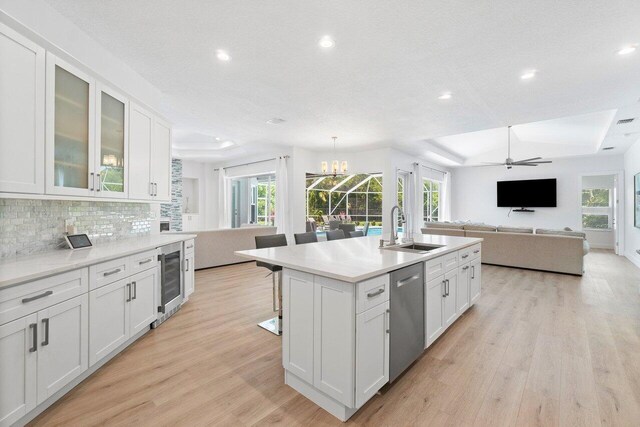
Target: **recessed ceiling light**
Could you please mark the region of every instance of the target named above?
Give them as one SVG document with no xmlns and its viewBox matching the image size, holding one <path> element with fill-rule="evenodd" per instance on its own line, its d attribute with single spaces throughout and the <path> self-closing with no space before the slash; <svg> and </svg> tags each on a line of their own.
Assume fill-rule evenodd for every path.
<svg viewBox="0 0 640 427">
<path fill-rule="evenodd" d="M 450 92 L 446 92 L 444 93 L 437 98 L 441 100 L 446 100 L 451 99 L 452 95 Z"/>
<path fill-rule="evenodd" d="M 276 118 L 278 117 L 274 118 L 273 118 L 266 121 L 267 124 L 271 124 L 273 125 L 280 124 L 284 122 L 285 122 L 285 120 L 281 118 Z"/>
<path fill-rule="evenodd" d="M 231 59 L 230 55 L 224 50 L 219 49 L 216 51 L 216 55 L 219 60 L 224 61 L 230 61 Z"/>
<path fill-rule="evenodd" d="M 335 42 L 330 36 L 326 35 L 327 36 L 322 37 L 319 42 L 319 46 L 323 48 L 331 48 L 335 46 Z"/>
<path fill-rule="evenodd" d="M 216 137 L 215 139 L 216 141 L 220 141 L 222 139 L 220 137 Z"/>
<path fill-rule="evenodd" d="M 637 45 L 630 45 L 625 47 L 624 47 L 617 51 L 618 55 L 627 55 L 632 53 L 636 51 L 637 47 Z"/>
<path fill-rule="evenodd" d="M 536 70 L 531 70 L 522 74 L 521 77 L 522 80 L 527 80 L 532 78 L 536 76 Z"/>
</svg>

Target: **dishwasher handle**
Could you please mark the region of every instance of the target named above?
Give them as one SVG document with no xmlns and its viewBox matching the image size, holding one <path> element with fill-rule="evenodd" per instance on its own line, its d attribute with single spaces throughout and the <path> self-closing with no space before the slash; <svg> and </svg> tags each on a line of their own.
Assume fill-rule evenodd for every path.
<svg viewBox="0 0 640 427">
<path fill-rule="evenodd" d="M 396 284 L 397 287 L 401 287 L 415 280 L 420 278 L 420 274 L 416 274 L 408 278 L 397 281 Z"/>
</svg>

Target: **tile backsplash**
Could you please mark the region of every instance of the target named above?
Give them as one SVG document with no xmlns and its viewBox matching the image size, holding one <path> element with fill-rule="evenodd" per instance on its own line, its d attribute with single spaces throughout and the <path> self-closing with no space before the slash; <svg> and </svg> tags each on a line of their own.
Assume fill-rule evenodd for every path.
<svg viewBox="0 0 640 427">
<path fill-rule="evenodd" d="M 93 242 L 97 243 L 150 234 L 154 216 L 149 204 L 141 203 L 46 200 L 14 199 L 0 199 L 0 258 L 5 258 L 36 253 L 63 247 L 63 235 L 65 231 L 65 220 L 72 220 L 78 233 L 87 233 Z"/>
</svg>

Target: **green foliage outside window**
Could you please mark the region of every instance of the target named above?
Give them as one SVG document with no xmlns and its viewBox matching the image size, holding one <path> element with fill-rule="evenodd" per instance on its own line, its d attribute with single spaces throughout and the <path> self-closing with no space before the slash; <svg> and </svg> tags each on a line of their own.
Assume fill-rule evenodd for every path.
<svg viewBox="0 0 640 427">
<path fill-rule="evenodd" d="M 582 207 L 610 207 L 610 200 L 609 189 L 582 189 Z"/>
<path fill-rule="evenodd" d="M 583 217 L 583 227 L 591 229 L 609 229 L 609 219 L 608 215 L 587 214 L 583 214 L 582 219 Z"/>
</svg>

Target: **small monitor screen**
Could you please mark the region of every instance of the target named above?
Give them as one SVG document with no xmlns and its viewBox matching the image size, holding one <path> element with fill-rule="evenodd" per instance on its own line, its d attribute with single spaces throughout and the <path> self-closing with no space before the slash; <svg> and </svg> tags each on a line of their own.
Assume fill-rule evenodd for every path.
<svg viewBox="0 0 640 427">
<path fill-rule="evenodd" d="M 76 249 L 80 248 L 84 248 L 92 246 L 91 242 L 86 234 L 80 234 L 76 235 L 71 235 L 67 236 L 67 238 L 72 247 L 72 248 Z"/>
</svg>

